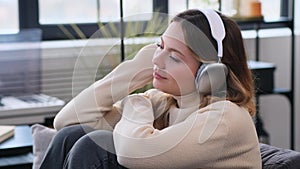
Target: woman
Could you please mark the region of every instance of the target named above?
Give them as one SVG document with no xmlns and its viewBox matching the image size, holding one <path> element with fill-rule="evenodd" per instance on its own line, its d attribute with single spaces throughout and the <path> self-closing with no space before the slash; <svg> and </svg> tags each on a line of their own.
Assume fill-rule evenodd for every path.
<svg viewBox="0 0 300 169">
<path fill-rule="evenodd" d="M 155 47 L 151 45 L 145 47 L 137 54 L 133 60 L 124 62 L 103 79 L 97 82 L 82 92 L 63 108 L 56 117 L 54 122 L 55 128 L 59 131 L 49 148 L 41 168 L 88 168 L 92 166 L 96 168 L 220 168 L 261 168 L 261 161 L 257 136 L 251 117 L 255 112 L 253 82 L 247 64 L 247 60 L 240 31 L 236 23 L 224 16 L 213 11 L 187 10 L 177 15 L 171 22 L 167 29 L 161 37 L 161 42 Z M 140 94 L 128 94 L 136 89 L 140 88 L 152 80 L 154 88 Z M 82 127 L 73 124 L 84 123 Z M 218 27 L 226 28 L 219 31 Z M 221 16 L 220 23 L 216 22 Z"/>
</svg>

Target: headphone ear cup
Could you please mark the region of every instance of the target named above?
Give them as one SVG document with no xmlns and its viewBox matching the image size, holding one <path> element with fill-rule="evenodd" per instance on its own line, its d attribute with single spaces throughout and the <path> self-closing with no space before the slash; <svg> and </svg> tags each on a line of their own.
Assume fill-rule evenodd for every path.
<svg viewBox="0 0 300 169">
<path fill-rule="evenodd" d="M 195 80 L 196 88 L 200 94 L 212 94 L 212 92 L 218 92 L 225 83 L 226 85 L 226 81 L 228 72 L 226 65 L 225 65 L 222 63 L 213 63 L 209 64 L 202 64 L 198 70 L 197 75 Z"/>
<path fill-rule="evenodd" d="M 203 73 L 202 73 L 208 64 L 202 63 L 202 64 L 199 68 L 197 72 L 197 74 L 195 80 L 195 85 L 197 90 L 199 90 L 200 85 L 200 81 L 202 81 L 202 77 L 201 79 Z"/>
</svg>

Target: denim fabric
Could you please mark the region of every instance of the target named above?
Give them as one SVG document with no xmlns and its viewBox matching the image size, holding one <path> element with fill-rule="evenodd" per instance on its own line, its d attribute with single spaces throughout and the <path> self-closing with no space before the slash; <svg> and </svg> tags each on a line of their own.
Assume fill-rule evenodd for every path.
<svg viewBox="0 0 300 169">
<path fill-rule="evenodd" d="M 112 132 L 103 130 L 94 130 L 88 127 L 79 125 L 75 125 L 64 128 L 58 132 L 52 141 L 47 151 L 44 159 L 41 166 L 41 169 L 62 169 L 60 168 L 73 169 L 124 169 L 126 168 L 118 164 L 113 143 L 113 139 Z"/>
</svg>

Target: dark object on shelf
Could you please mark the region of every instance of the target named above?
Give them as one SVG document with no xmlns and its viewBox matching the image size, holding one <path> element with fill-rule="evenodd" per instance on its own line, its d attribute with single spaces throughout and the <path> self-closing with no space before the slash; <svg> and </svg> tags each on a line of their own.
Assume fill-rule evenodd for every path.
<svg viewBox="0 0 300 169">
<path fill-rule="evenodd" d="M 237 22 L 263 22 L 264 21 L 264 17 L 262 16 L 257 16 L 255 17 L 231 17 L 231 19 L 235 20 Z"/>
<path fill-rule="evenodd" d="M 252 72 L 254 77 L 255 89 L 258 95 L 259 94 L 268 93 L 272 93 L 274 90 L 274 72 L 276 68 L 274 64 L 272 63 L 256 61 L 248 61 L 248 65 Z"/>
</svg>

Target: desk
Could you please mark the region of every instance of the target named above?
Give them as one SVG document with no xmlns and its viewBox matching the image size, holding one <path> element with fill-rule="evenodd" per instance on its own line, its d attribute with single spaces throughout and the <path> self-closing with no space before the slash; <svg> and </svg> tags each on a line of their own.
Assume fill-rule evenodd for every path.
<svg viewBox="0 0 300 169">
<path fill-rule="evenodd" d="M 7 168 L 11 169 L 15 168 L 30 169 L 32 168 L 33 157 L 32 150 L 32 138 L 31 131 L 29 126 L 25 125 L 26 126 L 17 126 L 15 129 L 15 133 L 13 137 L 7 140 L 0 144 L 0 169 Z"/>
</svg>

